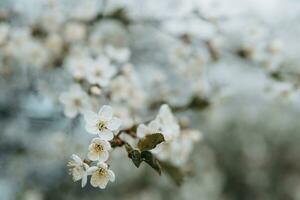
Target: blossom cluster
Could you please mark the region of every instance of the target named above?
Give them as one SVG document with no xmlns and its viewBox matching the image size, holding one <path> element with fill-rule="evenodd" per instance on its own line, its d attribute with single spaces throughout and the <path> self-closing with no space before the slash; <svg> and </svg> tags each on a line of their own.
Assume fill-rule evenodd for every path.
<svg viewBox="0 0 300 200">
<path fill-rule="evenodd" d="M 190 130 L 180 131 L 180 127 L 176 119 L 173 115 L 168 105 L 162 105 L 156 118 L 147 125 L 143 124 L 138 125 L 134 133 L 128 133 L 129 129 L 120 130 L 121 124 L 121 120 L 113 115 L 113 111 L 112 107 L 105 105 L 96 113 L 86 110 L 84 112 L 84 116 L 86 123 L 85 129 L 88 133 L 98 136 L 93 138 L 88 148 L 87 159 L 83 160 L 73 153 L 72 158 L 68 165 L 74 181 L 82 180 L 82 188 L 86 185 L 88 176 L 91 175 L 91 179 L 90 182 L 92 186 L 104 189 L 109 181 L 115 181 L 115 175 L 113 171 L 109 169 L 107 162 L 109 158 L 109 153 L 112 149 L 111 143 L 115 147 L 126 145 L 130 146 L 133 140 L 135 140 L 131 148 L 138 149 L 143 152 L 143 148 L 138 145 L 144 140 L 145 145 L 155 145 L 149 149 L 156 157 L 158 161 L 168 162 L 177 167 L 184 165 L 187 161 L 193 147 L 193 144 L 201 138 L 200 132 Z M 147 136 L 158 134 L 163 135 L 163 140 L 154 144 L 150 141 L 145 140 Z M 128 136 L 134 137 L 128 140 Z M 115 145 L 118 141 L 120 144 Z M 153 167 L 151 162 L 150 166 Z M 127 137 L 121 137 L 126 135 Z"/>
<path fill-rule="evenodd" d="M 72 159 L 68 165 L 74 181 L 82 180 L 82 187 L 86 186 L 87 180 L 87 176 L 91 174 L 91 186 L 98 187 L 104 189 L 109 181 L 115 181 L 115 175 L 113 171 L 109 169 L 106 163 L 109 157 L 109 152 L 111 148 L 109 141 L 113 139 L 114 133 L 120 127 L 121 123 L 120 119 L 113 117 L 113 112 L 111 107 L 104 105 L 97 114 L 90 111 L 85 113 L 86 126 L 86 130 L 90 133 L 99 136 L 93 139 L 92 139 L 91 143 L 88 148 L 88 152 L 87 156 L 89 160 L 97 162 L 96 166 L 91 166 L 74 154 L 72 155 Z"/>
<path fill-rule="evenodd" d="M 164 137 L 165 141 L 151 151 L 156 155 L 159 160 L 171 162 L 174 166 L 180 166 L 186 163 L 193 148 L 193 144 L 200 141 L 202 136 L 200 132 L 195 130 L 185 130 L 181 131 L 179 124 L 176 119 L 173 115 L 168 105 L 164 104 L 166 105 L 162 105 L 156 118 L 147 125 L 141 123 L 137 128 L 137 136 L 140 138 L 156 133 L 162 133 Z"/>
</svg>

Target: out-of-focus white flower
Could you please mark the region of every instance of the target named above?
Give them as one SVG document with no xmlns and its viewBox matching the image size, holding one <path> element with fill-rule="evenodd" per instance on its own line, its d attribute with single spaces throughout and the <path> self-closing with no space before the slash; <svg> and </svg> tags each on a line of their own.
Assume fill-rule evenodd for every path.
<svg viewBox="0 0 300 200">
<path fill-rule="evenodd" d="M 115 20 L 103 20 L 102 22 L 95 26 L 95 27 L 89 35 L 88 42 L 89 47 L 95 54 L 104 53 L 103 51 L 105 46 L 107 45 L 111 45 L 117 48 L 117 47 L 121 47 L 128 46 L 128 33 L 124 27 L 119 21 Z"/>
<path fill-rule="evenodd" d="M 111 99 L 115 102 L 125 102 L 130 106 L 134 108 L 138 108 L 144 105 L 145 98 L 145 94 L 143 90 L 142 91 L 141 83 L 139 79 L 132 66 L 128 64 L 123 67 L 122 70 L 123 75 L 121 75 L 112 80 L 111 85 Z"/>
<path fill-rule="evenodd" d="M 165 142 L 158 144 L 155 148 L 150 151 L 154 154 L 155 154 L 155 155 L 159 160 L 164 161 L 170 161 L 172 156 L 175 156 L 172 153 L 172 142 Z"/>
<path fill-rule="evenodd" d="M 84 24 L 77 22 L 71 22 L 67 23 L 64 29 L 64 39 L 69 42 L 77 42 L 81 41 L 85 38 L 86 34 L 86 28 Z"/>
<path fill-rule="evenodd" d="M 186 130 L 182 130 L 181 133 L 184 137 L 189 139 L 194 142 L 199 142 L 203 139 L 203 135 L 202 132 L 198 131 L 199 130 L 189 129 L 184 129 Z"/>
<path fill-rule="evenodd" d="M 153 134 L 156 133 L 161 133 L 160 126 L 159 122 L 155 120 L 151 121 L 148 125 L 147 127 L 145 124 L 140 124 L 137 128 L 137 136 L 140 138 L 142 138 L 146 136 L 147 135 Z"/>
<path fill-rule="evenodd" d="M 110 82 L 111 78 L 115 75 L 116 71 L 115 67 L 111 65 L 110 64 L 110 60 L 105 57 L 98 57 L 91 65 L 86 72 L 86 78 L 90 84 L 97 84 L 103 87 L 107 86 Z"/>
<path fill-rule="evenodd" d="M 137 141 L 135 137 L 134 139 L 131 135 L 125 133 L 121 133 L 119 136 L 119 138 L 127 143 L 132 147 L 134 148 L 138 148 L 138 139 Z"/>
<path fill-rule="evenodd" d="M 107 141 L 113 139 L 114 134 L 112 133 L 115 131 L 121 126 L 121 120 L 118 118 L 113 116 L 113 109 L 109 106 L 105 105 L 99 110 L 98 114 L 91 111 L 87 111 L 84 116 L 86 121 L 86 125 L 85 127 L 88 132 L 92 134 L 98 134 L 99 138 Z"/>
<path fill-rule="evenodd" d="M 25 191 L 23 195 L 23 198 L 21 199 L 26 200 L 43 200 L 44 198 L 43 193 L 41 191 L 35 190 L 30 190 L 32 189 Z"/>
<path fill-rule="evenodd" d="M 12 31 L 11 30 L 10 39 L 8 42 L 4 47 L 4 51 L 3 52 L 5 56 L 12 58 L 24 65 L 35 66 L 33 67 L 41 68 L 45 66 L 49 61 L 49 53 L 47 50 L 40 41 L 36 40 L 35 39 L 31 37 L 29 30 L 27 29 L 25 29 L 17 28 Z"/>
<path fill-rule="evenodd" d="M 98 166 L 93 166 L 88 169 L 88 174 L 92 174 L 90 182 L 93 187 L 98 187 L 102 189 L 106 188 L 106 186 L 109 181 L 114 182 L 115 178 L 115 175 L 113 171 L 108 169 L 108 167 L 106 163 L 100 163 L 100 162 L 96 165 Z"/>
<path fill-rule="evenodd" d="M 99 1 L 97 0 L 86 0 L 76 4 L 73 4 L 72 10 L 69 13 L 70 17 L 74 19 L 81 20 L 89 20 L 96 16 L 99 10 Z"/>
<path fill-rule="evenodd" d="M 201 140 L 202 135 L 199 131 L 195 130 L 184 130 L 178 137 L 171 141 L 162 143 L 158 145 L 155 149 L 151 150 L 157 157 L 158 159 L 171 162 L 173 165 L 177 166 L 181 166 L 185 164 L 188 160 L 193 149 L 195 143 Z"/>
<path fill-rule="evenodd" d="M 112 100 L 117 102 L 120 101 L 126 101 L 132 98 L 132 97 L 134 90 L 133 86 L 128 78 L 126 78 L 126 77 L 122 75 L 117 77 L 112 81 L 111 86 L 112 93 L 111 96 Z"/>
<path fill-rule="evenodd" d="M 120 63 L 124 63 L 127 62 L 130 56 L 130 52 L 128 48 L 116 48 L 111 45 L 107 45 L 105 48 L 105 51 L 106 53 L 111 59 Z"/>
<path fill-rule="evenodd" d="M 105 162 L 108 158 L 109 156 L 109 152 L 108 152 L 111 148 L 110 143 L 104 140 L 102 140 L 99 138 L 94 138 L 89 146 L 88 158 L 93 161 Z"/>
<path fill-rule="evenodd" d="M 91 94 L 99 96 L 99 94 L 100 96 L 102 92 L 101 88 L 100 88 L 97 86 L 92 86 L 90 89 Z"/>
<path fill-rule="evenodd" d="M 55 6 L 43 11 L 43 12 L 39 18 L 39 24 L 48 32 L 58 32 L 62 25 L 66 19 L 66 15 L 65 17 L 64 12 L 59 6 Z"/>
<path fill-rule="evenodd" d="M 180 136 L 171 144 L 172 146 L 172 155 L 176 155 L 175 157 L 173 156 L 171 157 L 171 161 L 174 165 L 179 166 L 180 166 L 186 163 L 188 160 L 193 149 L 195 143 L 196 143 L 202 140 L 202 136 L 203 137 L 201 132 L 197 130 L 188 129 L 182 131 Z"/>
<path fill-rule="evenodd" d="M 93 61 L 91 57 L 91 51 L 88 46 L 87 46 L 83 43 L 73 43 L 70 47 L 68 51 L 68 59 L 72 58 L 83 59 L 88 59 L 92 61 Z"/>
<path fill-rule="evenodd" d="M 188 160 L 192 151 L 193 147 L 193 141 L 188 138 L 184 137 L 179 137 L 179 138 L 172 142 L 171 145 L 171 151 L 170 162 L 175 165 L 178 166 L 180 166 L 186 163 Z"/>
<path fill-rule="evenodd" d="M 117 117 L 121 119 L 122 123 L 122 124 L 121 128 L 124 129 L 131 128 L 134 124 L 135 120 L 134 119 L 133 113 L 130 112 L 130 108 L 127 107 L 122 105 L 114 105 L 114 112 Z"/>
<path fill-rule="evenodd" d="M 268 44 L 267 49 L 271 54 L 275 54 L 279 52 L 283 49 L 283 42 L 279 39 L 275 39 L 273 40 Z"/>
<path fill-rule="evenodd" d="M 180 132 L 180 128 L 178 123 L 176 119 L 173 115 L 172 112 L 167 104 L 165 104 L 161 106 L 158 114 L 156 118 L 156 119 L 160 125 L 160 129 L 165 138 L 166 141 L 169 141 L 179 136 Z"/>
<path fill-rule="evenodd" d="M 59 98 L 60 102 L 61 102 L 66 105 L 65 106 L 64 112 L 66 116 L 71 117 L 69 118 L 74 118 L 78 113 L 82 113 L 86 110 L 87 110 L 91 108 L 89 96 L 83 91 L 79 85 L 76 84 L 71 86 L 69 91 L 67 92 L 62 93 Z"/>
<path fill-rule="evenodd" d="M 84 56 L 80 56 L 76 55 L 78 56 L 72 56 L 68 58 L 65 64 L 65 65 L 74 78 L 79 79 L 79 80 L 83 79 L 89 66 L 92 64 L 92 60 L 88 57 Z"/>
<path fill-rule="evenodd" d="M 87 181 L 87 170 L 89 169 L 89 165 L 88 165 L 81 160 L 81 158 L 74 154 L 70 157 L 73 159 L 69 161 L 68 166 L 71 174 L 73 178 L 73 181 L 77 181 L 81 179 L 82 179 L 81 186 L 84 187 L 86 185 Z"/>
<path fill-rule="evenodd" d="M 63 48 L 63 41 L 60 35 L 58 34 L 52 33 L 54 34 L 51 34 L 46 38 L 45 45 L 51 52 L 53 54 L 56 56 L 57 56 L 62 52 Z"/>
<path fill-rule="evenodd" d="M 9 29 L 10 29 L 8 24 L 6 23 L 1 23 L 0 26 L 0 45 L 3 45 L 6 41 L 9 33 Z"/>
</svg>

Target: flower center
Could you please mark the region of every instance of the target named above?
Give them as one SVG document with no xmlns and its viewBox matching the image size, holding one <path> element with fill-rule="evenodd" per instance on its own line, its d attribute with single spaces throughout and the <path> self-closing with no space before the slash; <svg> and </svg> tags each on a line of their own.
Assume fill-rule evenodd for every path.
<svg viewBox="0 0 300 200">
<path fill-rule="evenodd" d="M 95 76 L 100 77 L 102 75 L 102 71 L 99 69 L 98 68 L 95 72 Z"/>
<path fill-rule="evenodd" d="M 107 171 L 105 169 L 101 168 L 100 167 L 97 171 L 98 175 L 101 176 L 107 176 Z"/>
<path fill-rule="evenodd" d="M 103 146 L 99 144 L 95 144 L 95 146 L 94 147 L 97 152 L 101 152 L 105 150 L 104 149 Z"/>
<path fill-rule="evenodd" d="M 75 98 L 73 101 L 74 105 L 77 107 L 81 106 L 81 100 L 79 98 Z"/>
<path fill-rule="evenodd" d="M 99 131 L 102 131 L 106 129 L 105 122 L 101 121 L 100 121 L 97 123 L 97 127 Z"/>
</svg>

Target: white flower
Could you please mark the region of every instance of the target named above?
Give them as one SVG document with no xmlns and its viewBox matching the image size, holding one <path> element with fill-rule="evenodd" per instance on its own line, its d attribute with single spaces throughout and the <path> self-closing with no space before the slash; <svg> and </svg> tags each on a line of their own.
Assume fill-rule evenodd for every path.
<svg viewBox="0 0 300 200">
<path fill-rule="evenodd" d="M 70 22 L 66 24 L 64 30 L 64 39 L 69 42 L 76 42 L 83 41 L 84 37 L 85 38 L 87 30 L 86 29 L 85 25 L 81 23 L 75 22 Z"/>
<path fill-rule="evenodd" d="M 60 55 L 63 49 L 63 41 L 62 37 L 59 34 L 53 33 L 49 35 L 48 35 L 45 41 L 45 45 L 46 47 L 53 55 L 58 56 Z"/>
<path fill-rule="evenodd" d="M 192 153 L 193 145 L 193 141 L 188 138 L 182 137 L 177 138 L 177 139 L 170 142 L 165 142 L 158 145 L 155 149 L 151 150 L 152 153 L 155 154 L 158 159 L 163 161 L 167 161 L 177 166 L 181 166 L 186 163 L 189 158 L 191 151 Z"/>
<path fill-rule="evenodd" d="M 170 141 L 179 136 L 180 132 L 180 128 L 178 123 L 176 119 L 173 115 L 168 105 L 165 104 L 161 106 L 158 114 L 156 118 L 157 121 L 159 122 L 161 131 L 164 136 L 166 141 Z"/>
<path fill-rule="evenodd" d="M 90 104 L 88 95 L 83 91 L 79 85 L 73 85 L 69 88 L 71 89 L 67 92 L 62 93 L 59 98 L 59 99 L 65 106 L 64 112 L 67 117 L 73 118 L 79 113 L 83 113 L 85 110 L 90 109 Z"/>
<path fill-rule="evenodd" d="M 98 134 L 99 138 L 107 141 L 113 139 L 114 133 L 113 135 L 113 131 L 116 131 L 121 125 L 121 120 L 118 118 L 113 116 L 113 111 L 111 107 L 106 105 L 105 105 L 99 110 L 98 114 L 91 111 L 86 112 L 85 115 L 86 125 L 85 127 L 88 132 L 92 134 Z"/>
<path fill-rule="evenodd" d="M 22 64 L 22 66 L 26 65 L 35 67 L 39 68 L 43 68 L 49 61 L 49 53 L 42 42 L 37 40 L 30 35 L 30 31 L 27 29 L 23 29 L 19 28 L 21 29 L 13 29 L 10 33 L 9 37 L 10 39 L 4 47 L 2 53 L 6 56 L 12 57 L 14 59 Z"/>
<path fill-rule="evenodd" d="M 114 112 L 117 117 L 121 119 L 122 123 L 122 129 L 126 129 L 130 128 L 134 125 L 135 121 L 134 116 L 135 118 L 134 113 L 132 113 L 129 107 L 123 105 L 119 105 L 115 104 L 114 107 Z"/>
<path fill-rule="evenodd" d="M 93 166 L 88 169 L 88 174 L 92 174 L 90 182 L 93 187 L 98 187 L 102 189 L 104 189 L 109 181 L 114 182 L 115 178 L 115 175 L 113 171 L 108 169 L 108 167 L 106 163 L 100 163 L 100 162 L 96 165 L 98 166 Z"/>
<path fill-rule="evenodd" d="M 89 168 L 89 166 L 81 160 L 81 158 L 74 154 L 70 157 L 73 159 L 69 161 L 68 166 L 73 179 L 73 181 L 77 181 L 81 179 L 82 179 L 81 186 L 84 187 L 86 185 L 87 181 L 87 171 Z"/>
<path fill-rule="evenodd" d="M 95 24 L 89 35 L 88 41 L 88 45 L 92 52 L 96 54 L 97 55 L 102 54 L 105 46 L 108 45 L 112 45 L 115 47 L 122 47 L 127 46 L 128 42 L 128 32 L 126 31 L 121 23 L 115 20 L 105 20 L 100 23 Z"/>
<path fill-rule="evenodd" d="M 194 145 L 192 140 L 183 136 L 184 137 L 181 137 L 172 142 L 171 146 L 171 150 L 172 156 L 170 157 L 171 163 L 177 166 L 181 166 L 187 162 L 193 149 L 193 147 Z"/>
<path fill-rule="evenodd" d="M 87 71 L 86 76 L 87 81 L 91 84 L 97 84 L 103 87 L 107 86 L 110 82 L 111 78 L 115 75 L 116 71 L 116 70 L 110 63 L 109 59 L 108 59 L 104 57 L 98 57 L 89 67 Z"/>
<path fill-rule="evenodd" d="M 111 99 L 115 102 L 124 102 L 128 103 L 131 107 L 135 108 L 139 108 L 143 106 L 144 104 L 145 98 L 145 94 L 142 88 L 141 87 L 141 82 L 138 77 L 133 68 L 131 65 L 126 65 L 122 67 L 122 75 L 120 75 L 113 79 L 110 85 L 111 91 Z"/>
<path fill-rule="evenodd" d="M 73 52 L 74 55 L 69 57 L 66 62 L 65 65 L 74 78 L 79 79 L 83 79 L 86 74 L 86 72 L 88 68 L 92 63 L 92 59 L 91 59 L 87 56 L 79 55 Z M 78 49 L 73 49 L 73 51 L 76 51 Z"/>
<path fill-rule="evenodd" d="M 130 52 L 129 49 L 125 48 L 116 48 L 111 45 L 107 45 L 105 48 L 105 51 L 106 53 L 111 59 L 120 63 L 124 63 L 127 62 L 130 56 Z"/>
<path fill-rule="evenodd" d="M 48 9 L 44 10 L 42 14 L 39 18 L 39 23 L 42 27 L 44 29 L 48 32 L 58 32 L 60 29 L 66 18 L 65 14 L 61 8 L 57 6 L 55 6 Z"/>
<path fill-rule="evenodd" d="M 159 122 L 155 120 L 151 121 L 148 125 L 147 127 L 145 124 L 140 124 L 137 128 L 137 136 L 140 138 L 142 138 L 146 136 L 147 135 L 153 134 L 156 133 L 161 133 L 160 126 Z"/>
<path fill-rule="evenodd" d="M 108 158 L 109 156 L 109 152 L 108 152 L 111 148 L 110 143 L 104 140 L 102 140 L 99 138 L 94 138 L 89 146 L 88 158 L 93 161 L 105 162 Z"/>
<path fill-rule="evenodd" d="M 162 161 L 170 161 L 170 160 L 172 156 L 172 155 L 175 156 L 172 153 L 172 142 L 164 142 L 159 144 L 156 147 L 150 151 L 154 154 L 155 154 L 158 159 Z"/>
<path fill-rule="evenodd" d="M 70 18 L 74 18 L 72 19 L 83 21 L 90 20 L 96 16 L 99 11 L 99 1 L 95 0 L 87 0 L 83 1 L 79 2 L 81 3 L 77 3 L 72 6 L 72 12 L 68 12 Z"/>
<path fill-rule="evenodd" d="M 118 102 L 127 101 L 135 99 L 135 98 L 132 97 L 135 96 L 137 91 L 133 84 L 132 84 L 131 80 L 126 77 L 122 75 L 121 75 L 117 77 L 111 82 L 111 88 L 112 94 L 111 92 L 111 97 L 113 101 Z"/>
<path fill-rule="evenodd" d="M 162 143 L 158 145 L 155 149 L 154 149 L 150 151 L 156 155 L 158 159 L 169 162 L 176 166 L 181 166 L 185 164 L 188 160 L 193 149 L 195 143 L 200 141 L 202 136 L 201 132 L 200 132 L 196 130 L 192 130 L 188 129 L 188 130 L 181 131 L 183 132 L 177 138 L 171 141 Z"/>
<path fill-rule="evenodd" d="M 203 140 L 203 136 L 202 132 L 198 131 L 199 130 L 190 129 L 186 129 L 182 131 L 182 135 L 187 138 L 194 142 L 199 142 Z"/>
</svg>

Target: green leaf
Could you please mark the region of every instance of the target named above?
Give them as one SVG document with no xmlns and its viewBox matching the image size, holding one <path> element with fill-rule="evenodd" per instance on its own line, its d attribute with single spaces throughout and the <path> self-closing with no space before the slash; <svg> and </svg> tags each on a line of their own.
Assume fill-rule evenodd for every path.
<svg viewBox="0 0 300 200">
<path fill-rule="evenodd" d="M 142 151 L 141 153 L 141 157 L 142 161 L 146 162 L 149 165 L 156 171 L 157 171 L 160 176 L 161 174 L 161 167 L 158 160 L 154 157 L 152 153 L 148 151 Z"/>
<path fill-rule="evenodd" d="M 127 142 L 125 145 L 126 151 L 127 149 L 128 156 L 132 161 L 137 168 L 139 167 L 142 161 L 141 157 L 141 153 L 137 150 L 132 148 Z"/>
<path fill-rule="evenodd" d="M 175 183 L 175 184 L 179 186 L 183 183 L 184 179 L 184 175 L 183 171 L 179 168 L 174 166 L 169 163 L 165 162 L 160 162 L 162 169 Z"/>
<path fill-rule="evenodd" d="M 147 151 L 153 149 L 159 144 L 164 141 L 165 141 L 164 136 L 160 133 L 156 133 L 154 134 L 148 135 L 143 138 L 143 139 L 139 141 L 138 146 L 138 148 L 142 151 Z"/>
</svg>

